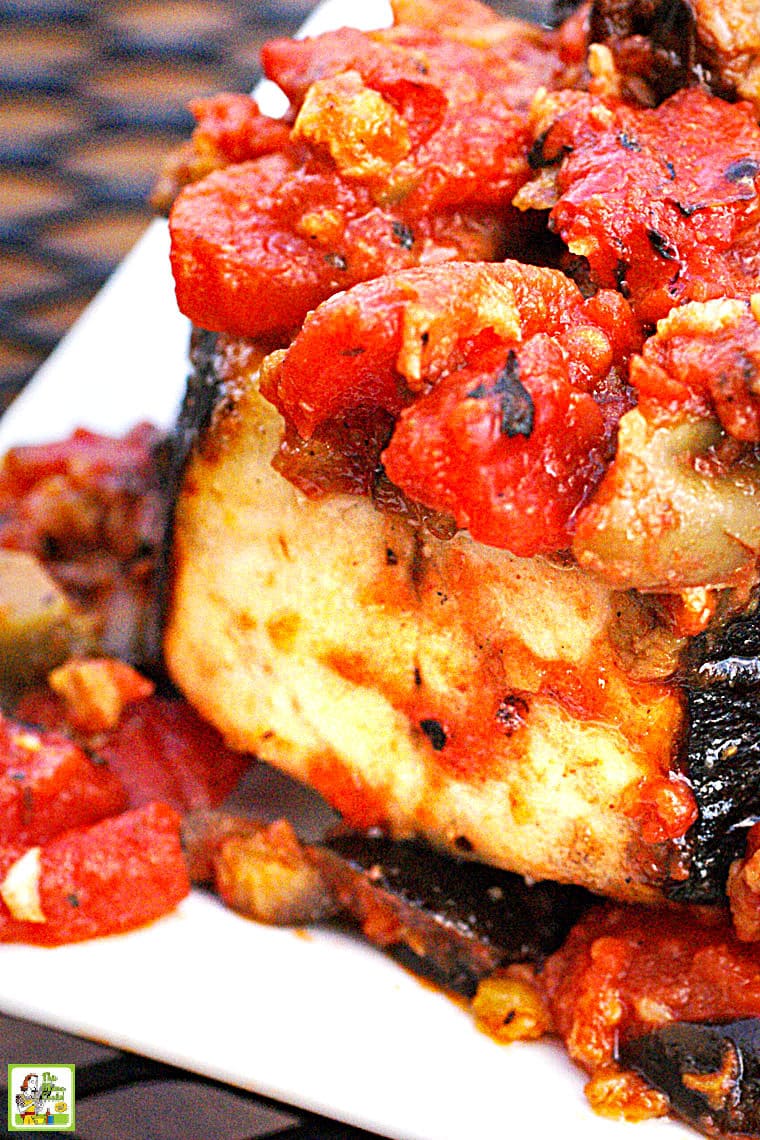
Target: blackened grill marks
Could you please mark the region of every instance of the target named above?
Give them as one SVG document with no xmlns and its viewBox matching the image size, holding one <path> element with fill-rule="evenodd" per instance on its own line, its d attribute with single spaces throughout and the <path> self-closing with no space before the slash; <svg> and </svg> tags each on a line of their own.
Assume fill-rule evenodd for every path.
<svg viewBox="0 0 760 1140">
<path fill-rule="evenodd" d="M 420 727 L 430 741 L 435 751 L 441 751 L 445 748 L 448 738 L 445 730 L 439 721 L 431 718 L 420 720 Z"/>
</svg>

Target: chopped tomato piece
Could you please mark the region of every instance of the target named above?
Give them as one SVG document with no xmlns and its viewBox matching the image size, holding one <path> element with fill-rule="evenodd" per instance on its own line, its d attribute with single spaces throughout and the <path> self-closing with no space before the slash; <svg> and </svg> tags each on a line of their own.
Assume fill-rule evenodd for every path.
<svg viewBox="0 0 760 1140">
<path fill-rule="evenodd" d="M 721 298 L 702 303 L 692 302 L 674 310 L 658 324 L 656 334 L 645 343 L 641 356 L 634 357 L 631 368 L 631 381 L 638 391 L 641 410 L 653 418 L 659 410 L 671 414 L 686 410 L 701 416 L 716 413 L 726 431 L 736 439 L 746 442 L 760 443 L 760 305 L 737 299 Z"/>
<path fill-rule="evenodd" d="M 133 483 L 137 472 L 144 477 L 151 469 L 153 452 L 161 437 L 159 430 L 150 424 L 142 423 L 131 429 L 124 437 L 118 438 L 101 435 L 79 427 L 66 439 L 47 443 L 27 445 L 9 449 L 2 461 L 0 488 L 0 503 L 11 502 L 51 476 L 64 475 L 80 486 L 101 482 L 113 489 L 122 485 L 131 472 Z"/>
<path fill-rule="evenodd" d="M 222 93 L 211 97 L 193 100 L 189 106 L 197 122 L 193 135 L 193 142 L 197 150 L 222 163 L 236 163 L 248 160 L 270 152 L 284 149 L 289 145 L 290 133 L 288 125 L 261 113 L 257 103 L 251 96 L 241 93 Z"/>
<path fill-rule="evenodd" d="M 559 197 L 551 212 L 551 222 L 573 253 L 586 259 L 597 286 L 621 288 L 642 320 L 649 322 L 661 318 L 675 305 L 723 296 L 746 297 L 757 290 L 760 241 L 760 133 L 753 108 L 747 103 L 731 104 L 694 86 L 678 92 L 655 109 L 607 104 L 593 95 L 550 95 L 538 119 L 540 132 L 531 155 L 535 166 L 558 167 L 556 180 Z M 556 108 L 554 122 L 545 130 L 552 105 Z"/>
<path fill-rule="evenodd" d="M 569 543 L 569 522 L 573 512 L 595 484 L 604 466 L 606 435 L 602 412 L 590 394 L 573 388 L 560 346 L 548 336 L 535 336 L 518 353 L 513 349 L 499 360 L 459 371 L 402 413 L 383 459 L 389 476 L 412 497 L 451 514 L 478 540 L 524 555 L 566 547 Z"/>
<path fill-rule="evenodd" d="M 162 432 L 148 424 L 139 424 L 119 439 L 79 429 L 61 441 L 11 448 L 0 464 L 0 547 L 33 553 L 83 615 L 80 634 L 83 645 L 134 661 L 153 660 L 157 647 L 152 636 L 155 625 L 154 569 L 165 531 L 166 483 L 162 466 Z"/>
<path fill-rule="evenodd" d="M 120 811 L 126 806 L 127 794 L 118 776 L 103 762 L 95 763 L 79 746 L 57 732 L 44 732 L 0 715 L 0 843 L 28 844 L 43 843 L 69 828 L 89 824 Z"/>
<path fill-rule="evenodd" d="M 436 5 L 436 20 L 430 19 L 414 27 L 416 12 L 401 12 L 395 27 L 367 33 L 345 27 L 310 39 L 273 39 L 262 48 L 262 63 L 266 74 L 284 90 L 296 107 L 300 106 L 310 85 L 319 79 L 356 69 L 367 84 L 392 99 L 401 90 L 411 94 L 412 88 L 424 98 L 426 89 L 436 88 L 445 94 L 445 102 L 455 108 L 475 94 L 493 90 L 511 107 L 526 107 L 537 86 L 553 87 L 564 82 L 563 63 L 568 64 L 562 37 L 520 20 L 499 18 L 491 9 L 483 8 L 489 26 L 474 24 L 470 18 L 458 27 L 441 14 L 440 5 Z"/>
<path fill-rule="evenodd" d="M 288 333 L 299 325 L 308 311 L 335 292 L 378 275 L 421 264 L 457 260 L 493 260 L 503 256 L 513 229 L 511 199 L 529 176 L 526 107 L 534 84 L 554 86 L 564 77 L 559 38 L 529 25 L 496 19 L 490 34 L 479 38 L 471 28 L 461 39 L 429 29 L 402 27 L 374 34 L 344 29 L 308 41 L 275 41 L 264 49 L 265 68 L 292 98 L 295 120 L 290 138 L 256 157 L 245 139 L 245 122 L 255 112 L 230 97 L 207 107 L 209 146 L 223 147 L 239 162 L 186 187 L 177 197 L 171 213 L 172 263 L 180 309 L 200 327 L 245 336 Z M 207 118 L 201 117 L 195 147 L 203 142 Z"/>
<path fill-rule="evenodd" d="M 90 744 L 124 785 L 130 808 L 160 799 L 182 812 L 218 805 L 234 788 L 251 759 L 226 747 L 217 731 L 203 720 L 185 700 L 151 696 L 124 706 L 119 722 L 113 728 L 82 739 Z M 74 728 L 64 702 L 49 691 L 41 689 L 28 692 L 17 706 L 19 715 L 39 723 L 70 730 Z"/>
<path fill-rule="evenodd" d="M 572 930 L 564 946 L 549 959 L 537 980 L 549 999 L 555 1023 L 572 1057 L 590 1071 L 600 1070 L 613 1061 L 617 1042 L 672 1021 L 711 1021 L 748 1016 L 760 1017 L 760 966 L 755 949 L 739 942 L 724 915 L 682 910 L 653 912 L 645 907 L 606 906 L 589 912 Z"/>
<path fill-rule="evenodd" d="M 491 260 L 500 254 L 505 239 L 502 218 L 479 207 L 407 219 L 402 210 L 375 204 L 367 184 L 338 175 L 329 157 L 313 158 L 300 167 L 281 153 L 216 171 L 179 194 L 171 213 L 172 263 L 179 307 L 198 326 L 246 337 L 296 328 L 308 312 L 333 293 L 386 271 L 414 266 L 422 260 Z"/>
<path fill-rule="evenodd" d="M 347 417 L 356 408 L 378 407 L 398 420 L 383 459 L 388 476 L 410 497 L 449 515 L 479 539 L 524 555 L 567 547 L 573 515 L 598 481 L 609 458 L 617 418 L 630 404 L 630 393 L 620 378 L 627 359 L 640 343 L 640 330 L 621 295 L 603 292 L 585 301 L 577 287 L 559 272 L 506 262 L 499 265 L 447 265 L 379 278 L 331 299 L 311 315 L 285 355 L 271 360 L 264 368 L 264 390 L 303 437 L 309 438 L 320 425 Z"/>
<path fill-rule="evenodd" d="M 27 862 L 21 869 L 22 884 L 11 891 L 9 882 L 19 859 L 9 867 L 0 853 L 0 867 L 6 870 L 0 889 L 4 902 L 0 904 L 0 941 L 19 941 L 53 945 L 79 941 L 139 927 L 171 911 L 189 891 L 189 881 L 180 842 L 180 816 L 164 804 L 153 803 L 85 828 L 68 831 L 40 848 L 32 848 L 19 857 Z"/>
</svg>

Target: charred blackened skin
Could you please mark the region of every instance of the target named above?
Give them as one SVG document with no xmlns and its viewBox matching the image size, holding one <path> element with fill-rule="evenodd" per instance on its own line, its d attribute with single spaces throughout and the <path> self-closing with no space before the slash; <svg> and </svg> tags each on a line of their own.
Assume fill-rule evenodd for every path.
<svg viewBox="0 0 760 1140">
<path fill-rule="evenodd" d="M 383 924 L 389 931 L 397 923 L 399 941 L 390 950 L 409 967 L 452 990 L 472 997 L 479 980 L 499 966 L 512 962 L 541 961 L 562 943 L 570 928 L 593 898 L 583 889 L 545 882 L 528 886 L 522 876 L 438 852 L 418 841 L 394 841 L 379 833 L 342 832 L 329 837 L 315 854 L 343 904 L 362 922 L 369 912 L 376 916 L 379 910 L 389 920 Z"/>
<path fill-rule="evenodd" d="M 469 398 L 482 399 L 492 394 L 500 397 L 501 421 L 500 426 L 501 433 L 510 437 L 521 435 L 527 438 L 532 434 L 534 419 L 534 405 L 530 394 L 521 383 L 519 377 L 519 362 L 515 352 L 510 348 L 505 367 L 497 378 L 493 388 L 489 389 L 482 383 L 468 393 Z"/>
<path fill-rule="evenodd" d="M 425 719 L 420 722 L 420 727 L 430 741 L 435 751 L 441 751 L 445 748 L 447 741 L 447 735 L 443 727 L 440 722 L 434 719 Z"/>
<path fill-rule="evenodd" d="M 732 162 L 724 172 L 724 176 L 729 182 L 736 183 L 746 179 L 753 179 L 760 171 L 760 162 L 749 157 Z"/>
<path fill-rule="evenodd" d="M 535 170 L 559 165 L 566 156 L 572 152 L 572 147 L 566 145 L 561 147 L 556 154 L 550 158 L 545 155 L 545 145 L 549 132 L 548 128 L 536 138 L 527 155 L 527 160 L 530 167 Z"/>
<path fill-rule="evenodd" d="M 677 901 L 714 904 L 724 903 L 726 875 L 731 862 L 744 854 L 748 829 L 760 816 L 760 618 L 757 611 L 728 625 L 710 646 L 703 637 L 694 646 L 694 662 L 685 679 L 688 729 L 679 764 L 690 780 L 699 809 L 699 818 L 683 839 L 677 842 L 682 862 L 689 868 L 685 881 L 670 881 L 666 886 L 667 895 Z"/>
<path fill-rule="evenodd" d="M 498 376 L 493 392 L 501 397 L 501 433 L 511 437 L 521 435 L 527 438 L 532 434 L 534 419 L 534 408 L 532 397 L 519 380 L 519 363 L 514 351 L 510 349 L 504 371 Z"/>
<path fill-rule="evenodd" d="M 647 236 L 650 243 L 655 252 L 666 260 L 677 260 L 678 256 L 677 252 L 674 248 L 659 231 L 652 229 L 647 229 Z"/>
<path fill-rule="evenodd" d="M 635 59 L 634 71 L 647 82 L 659 102 L 696 79 L 705 79 L 704 61 L 699 59 L 694 17 L 689 0 L 593 0 L 590 15 L 590 42 L 608 43 L 614 53 L 620 48 L 625 72 Z M 635 44 L 633 55 L 626 47 Z"/>
<path fill-rule="evenodd" d="M 414 245 L 414 234 L 411 228 L 405 223 L 401 221 L 394 221 L 392 225 L 392 230 L 395 241 L 405 250 L 411 250 Z"/>
<path fill-rule="evenodd" d="M 727 1022 L 673 1022 L 642 1036 L 628 1040 L 619 1047 L 618 1060 L 623 1066 L 639 1073 L 653 1086 L 668 1096 L 673 1110 L 699 1130 L 707 1134 L 760 1136 L 760 1018 L 744 1018 Z"/>
<path fill-rule="evenodd" d="M 161 691 L 168 694 L 176 691 L 164 668 L 162 649 L 162 635 L 169 599 L 174 519 L 174 512 L 188 458 L 195 445 L 202 439 L 217 405 L 223 397 L 223 386 L 216 375 L 214 362 L 217 334 L 194 328 L 191 343 L 191 357 L 193 366 L 177 421 L 165 445 L 159 468 L 159 476 L 165 492 L 164 533 L 156 564 L 153 612 L 148 616 L 143 636 L 145 660 L 141 665 L 157 682 Z"/>
<path fill-rule="evenodd" d="M 623 259 L 618 259 L 615 268 L 615 275 L 618 291 L 627 299 L 630 295 L 630 290 L 626 280 L 626 276 L 629 268 L 629 263 Z"/>
</svg>

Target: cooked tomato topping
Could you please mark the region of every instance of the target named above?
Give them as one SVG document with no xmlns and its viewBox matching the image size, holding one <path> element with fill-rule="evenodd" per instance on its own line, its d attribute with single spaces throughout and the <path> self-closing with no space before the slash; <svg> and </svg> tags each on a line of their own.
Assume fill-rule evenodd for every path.
<svg viewBox="0 0 760 1140">
<path fill-rule="evenodd" d="M 217 731 L 203 720 L 186 701 L 151 695 L 124 706 L 118 723 L 111 728 L 82 737 L 108 765 L 126 789 L 129 807 L 135 807 L 158 798 L 181 812 L 217 805 L 233 790 L 251 759 L 226 747 Z M 48 690 L 33 690 L 23 697 L 18 707 L 19 715 L 39 723 L 73 731 L 77 730 L 77 714 L 68 710 L 63 701 Z"/>
<path fill-rule="evenodd" d="M 686 780 L 673 772 L 665 776 L 656 776 L 645 780 L 633 790 L 623 805 L 624 813 L 639 823 L 643 841 L 655 844 L 682 837 L 696 820 L 698 816 L 698 810 L 694 794 Z"/>
<path fill-rule="evenodd" d="M 333 293 L 379 275 L 415 265 L 455 260 L 493 260 L 503 256 L 513 221 L 509 207 L 513 195 L 529 176 L 526 107 L 534 87 L 569 81 L 568 58 L 573 55 L 563 37 L 524 24 L 496 19 L 485 36 L 473 24 L 463 33 L 400 26 L 373 34 L 346 29 L 302 41 L 275 41 L 264 48 L 265 70 L 290 95 L 292 132 L 280 135 L 245 97 L 226 96 L 195 105 L 199 118 L 194 149 L 212 151 L 209 162 L 236 162 L 187 187 L 176 199 L 171 217 L 172 263 L 180 308 L 200 327 L 246 336 L 288 332 L 300 324 L 307 312 Z"/>
<path fill-rule="evenodd" d="M 198 326 L 245 336 L 294 329 L 308 312 L 333 293 L 386 271 L 417 265 L 421 260 L 474 259 L 490 260 L 498 256 L 504 242 L 501 219 L 475 208 L 406 219 L 401 210 L 376 205 L 367 185 L 338 175 L 328 157 L 315 157 L 300 166 L 282 153 L 214 172 L 179 195 L 171 214 L 172 258 L 179 307 Z"/>
<path fill-rule="evenodd" d="M 493 353 L 450 377 L 402 413 L 384 457 L 387 474 L 413 497 L 449 513 L 478 540 L 524 555 L 567 547 L 572 514 L 602 473 L 608 439 L 601 410 L 590 394 L 574 388 L 568 377 L 567 362 L 557 341 L 541 333 L 505 356 Z"/>
<path fill-rule="evenodd" d="M 608 906 L 592 911 L 574 928 L 564 946 L 549 959 L 539 980 L 548 996 L 557 1028 L 564 1038 L 571 1056 L 591 1072 L 613 1062 L 617 1040 L 656 1028 L 672 1020 L 697 1021 L 760 1015 L 760 967 L 755 950 L 739 942 L 724 917 L 682 910 L 653 912 L 643 907 Z"/>
<path fill-rule="evenodd" d="M 221 93 L 208 98 L 193 100 L 189 108 L 198 122 L 193 134 L 195 149 L 221 165 L 245 161 L 273 151 L 285 149 L 289 141 L 289 127 L 281 121 L 262 114 L 255 100 L 250 95 L 239 93 Z"/>
<path fill-rule="evenodd" d="M 647 341 L 640 357 L 634 357 L 631 367 L 631 381 L 638 391 L 642 410 L 652 418 L 662 411 L 670 415 L 685 410 L 701 416 L 716 414 L 727 432 L 740 441 L 760 443 L 760 306 L 755 302 L 722 298 L 702 303 L 690 303 L 674 310 L 658 324 L 656 335 Z"/>
<path fill-rule="evenodd" d="M 4 902 L 0 903 L 0 941 L 20 941 L 52 945 L 73 942 L 128 930 L 151 921 L 171 911 L 189 891 L 189 881 L 179 839 L 180 816 L 166 805 L 153 803 L 85 828 L 71 830 L 38 849 L 31 849 L 19 857 L 27 859 L 27 866 L 22 868 L 22 890 L 8 890 L 14 862 L 18 867 L 18 852 L 13 850 L 14 861 L 0 858 L 0 867 L 6 872 L 0 888 Z"/>
<path fill-rule="evenodd" d="M 572 252 L 586 259 L 596 286 L 621 288 L 642 321 L 656 321 L 677 304 L 723 296 L 746 297 L 757 288 L 760 247 L 760 132 L 753 108 L 747 103 L 730 104 L 695 87 L 678 92 L 655 109 L 607 104 L 593 95 L 556 95 L 542 100 L 536 119 L 539 131 L 532 153 L 534 166 L 557 167 L 556 188 L 559 197 L 551 212 L 551 222 Z"/>
<path fill-rule="evenodd" d="M 127 804 L 127 793 L 117 774 L 103 762 L 96 763 L 76 744 L 58 732 L 46 732 L 0 715 L 0 843 L 39 844 L 70 828 L 92 823 L 122 810 Z"/>
<path fill-rule="evenodd" d="M 558 272 L 506 263 L 498 266 L 450 265 L 380 278 L 330 300 L 312 314 L 286 354 L 264 367 L 264 389 L 304 438 L 358 408 L 377 408 L 398 420 L 383 459 L 387 473 L 410 497 L 451 516 L 480 540 L 524 555 L 567 547 L 573 514 L 599 479 L 608 460 L 616 421 L 631 399 L 617 371 L 640 342 L 638 327 L 622 297 L 607 292 L 585 301 L 575 285 Z"/>
<path fill-rule="evenodd" d="M 150 652 L 146 636 L 151 620 L 153 577 L 157 553 L 163 538 L 165 487 L 162 483 L 162 433 L 155 427 L 143 422 L 118 439 L 79 429 L 61 441 L 11 448 L 0 465 L 0 547 L 26 551 L 37 556 L 62 589 L 87 613 L 98 642 L 106 652 L 137 662 Z"/>
<path fill-rule="evenodd" d="M 527 23 L 502 19 L 484 5 L 476 18 L 461 22 L 452 12 L 442 13 L 439 3 L 431 20 L 422 27 L 420 5 L 409 13 L 416 27 L 399 21 L 394 28 L 365 33 L 348 27 L 303 40 L 277 39 L 263 45 L 262 62 L 267 76 L 283 88 L 295 107 L 300 107 L 312 82 L 350 70 L 358 71 L 366 83 L 400 105 L 407 101 L 416 121 L 430 119 L 430 99 L 442 108 L 431 117 L 436 126 L 446 105 L 457 106 L 481 92 L 494 90 L 513 107 L 526 107 L 537 87 L 569 82 L 573 76 L 566 64 L 580 62 L 582 52 L 571 49 L 567 39 Z"/>
</svg>

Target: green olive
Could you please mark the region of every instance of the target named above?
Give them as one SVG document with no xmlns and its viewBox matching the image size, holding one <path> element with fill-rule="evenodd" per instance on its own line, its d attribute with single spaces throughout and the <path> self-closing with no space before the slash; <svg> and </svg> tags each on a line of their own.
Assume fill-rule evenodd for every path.
<svg viewBox="0 0 760 1140">
<path fill-rule="evenodd" d="M 71 653 L 84 648 L 87 640 L 86 619 L 73 608 L 65 595 L 34 556 L 24 552 L 0 549 L 0 691 L 8 692 L 43 678 L 47 672 L 61 662 Z"/>
</svg>

